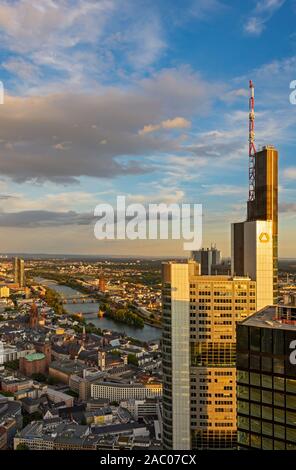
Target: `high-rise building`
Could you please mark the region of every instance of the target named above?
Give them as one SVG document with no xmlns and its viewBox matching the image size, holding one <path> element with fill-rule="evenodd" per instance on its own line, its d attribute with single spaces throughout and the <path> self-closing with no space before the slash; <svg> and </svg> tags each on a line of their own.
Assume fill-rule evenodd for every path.
<svg viewBox="0 0 296 470">
<path fill-rule="evenodd" d="M 278 293 L 278 151 L 272 146 L 266 146 L 255 154 L 255 196 L 253 200 L 248 201 L 248 212 L 247 221 L 240 223 L 236 223 L 232 225 L 232 275 L 249 275 L 257 283 L 257 299 L 258 309 L 277 303 Z"/>
<path fill-rule="evenodd" d="M 14 280 L 16 284 L 18 284 L 19 287 L 25 287 L 25 270 L 24 272 L 25 265 L 24 260 L 20 258 L 16 257 L 14 259 Z"/>
<path fill-rule="evenodd" d="M 163 263 L 163 340 L 163 444 L 165 448 L 177 450 L 195 448 L 205 449 L 222 448 L 236 448 L 236 322 L 256 311 L 256 283 L 247 277 L 211 276 L 200 275 L 199 265 L 192 260 L 187 263 Z"/>
<path fill-rule="evenodd" d="M 202 248 L 201 250 L 195 251 L 192 252 L 192 256 L 193 260 L 199 263 L 201 267 L 201 274 L 204 275 L 209 275 L 213 274 L 214 266 L 220 265 L 221 261 L 221 253 L 215 246 L 211 246 L 211 249 L 207 248 L 207 249 Z"/>
<path fill-rule="evenodd" d="M 237 389 L 238 411 L 238 444 L 240 449 L 287 450 L 296 450 L 296 343 L 296 307 L 290 306 L 268 306 L 245 320 L 237 326 Z"/>
</svg>

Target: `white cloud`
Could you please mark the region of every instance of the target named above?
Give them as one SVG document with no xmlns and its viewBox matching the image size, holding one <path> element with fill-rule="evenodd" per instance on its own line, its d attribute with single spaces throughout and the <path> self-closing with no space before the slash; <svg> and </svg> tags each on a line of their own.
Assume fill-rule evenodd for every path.
<svg viewBox="0 0 296 470">
<path fill-rule="evenodd" d="M 153 125 L 153 124 L 146 125 L 139 131 L 139 135 L 143 135 L 147 134 L 163 129 L 183 129 L 188 128 L 191 126 L 191 122 L 188 120 L 182 117 L 176 117 L 176 118 L 165 120 L 158 124 Z"/>
<path fill-rule="evenodd" d="M 284 169 L 283 173 L 283 177 L 289 180 L 296 180 L 296 167 L 289 167 L 285 169 Z"/>
<path fill-rule="evenodd" d="M 278 10 L 282 7 L 286 0 L 259 0 L 256 5 L 253 15 L 249 17 L 245 24 L 245 32 L 249 34 L 254 36 L 258 36 L 262 33 L 265 28 L 266 23 L 271 19 L 274 14 Z"/>
</svg>

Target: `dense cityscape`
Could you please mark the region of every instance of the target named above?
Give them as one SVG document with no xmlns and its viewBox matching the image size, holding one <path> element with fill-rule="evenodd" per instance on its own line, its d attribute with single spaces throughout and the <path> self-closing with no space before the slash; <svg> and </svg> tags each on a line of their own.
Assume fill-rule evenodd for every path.
<svg viewBox="0 0 296 470">
<path fill-rule="evenodd" d="M 137 469 L 147 465 L 236 466 L 292 464 L 296 451 L 296 184 L 295 144 L 296 108 L 296 0 L 0 0 L 0 452 L 2 467 L 30 465 L 66 466 L 115 465 Z"/>
</svg>

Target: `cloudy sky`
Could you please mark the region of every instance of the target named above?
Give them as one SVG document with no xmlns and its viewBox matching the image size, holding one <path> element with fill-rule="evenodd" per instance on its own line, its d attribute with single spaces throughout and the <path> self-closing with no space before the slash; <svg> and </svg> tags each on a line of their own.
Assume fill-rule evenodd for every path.
<svg viewBox="0 0 296 470">
<path fill-rule="evenodd" d="M 256 145 L 274 144 L 280 151 L 280 257 L 295 257 L 296 203 L 296 107 L 289 102 L 290 82 L 296 79 L 296 2 L 291 0 L 150 0 L 0 0 L 0 30 L 1 78 L 5 91 L 4 104 L 0 105 L 0 252 L 101 254 L 124 255 L 173 255 L 182 253 L 182 244 L 174 242 L 99 242 L 93 235 L 94 209 L 99 202 L 115 203 L 116 195 L 125 195 L 130 202 L 194 202 L 203 204 L 204 246 L 216 242 L 226 256 L 230 253 L 230 222 L 244 220 L 248 190 L 248 80 L 252 77 L 256 88 Z"/>
</svg>

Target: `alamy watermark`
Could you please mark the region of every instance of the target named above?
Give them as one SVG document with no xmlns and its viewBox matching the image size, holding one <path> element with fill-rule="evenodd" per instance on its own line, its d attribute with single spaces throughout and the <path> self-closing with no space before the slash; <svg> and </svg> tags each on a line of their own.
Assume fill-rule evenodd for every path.
<svg viewBox="0 0 296 470">
<path fill-rule="evenodd" d="M 202 204 L 164 204 L 166 203 L 144 205 L 139 203 L 126 204 L 126 196 L 117 196 L 116 207 L 108 203 L 98 204 L 95 209 L 94 215 L 100 219 L 95 223 L 94 231 L 95 237 L 99 240 L 177 240 L 184 240 L 183 245 L 184 250 L 192 251 L 201 249 L 202 243 Z"/>
</svg>

